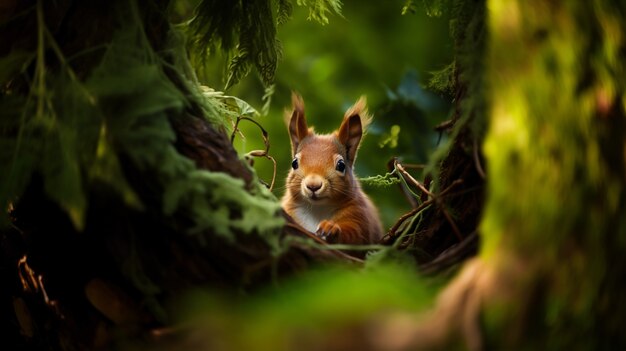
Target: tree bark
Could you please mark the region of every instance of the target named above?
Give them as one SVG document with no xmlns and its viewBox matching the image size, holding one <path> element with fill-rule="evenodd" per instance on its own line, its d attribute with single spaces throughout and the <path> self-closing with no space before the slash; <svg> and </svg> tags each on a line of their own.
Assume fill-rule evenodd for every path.
<svg viewBox="0 0 626 351">
<path fill-rule="evenodd" d="M 150 331 L 171 321 L 173 303 L 191 288 L 209 284 L 227 290 L 249 290 L 304 269 L 315 263 L 335 261 L 358 262 L 341 252 L 317 249 L 293 240 L 280 252 L 274 252 L 267 238 L 255 233 L 236 232 L 231 240 L 207 230 L 201 234 L 205 241 L 203 245 L 186 233 L 193 225 L 183 211 L 168 216 L 163 213 L 164 185 L 154 176 L 153 171 L 138 164 L 127 151 L 119 148 L 116 152 L 125 179 L 144 205 L 143 209 L 132 208 L 108 182 L 83 178 L 88 206 L 82 230 L 78 230 L 66 211 L 46 191 L 42 174 L 34 174 L 18 200 L 13 202 L 11 211 L 12 227 L 1 232 L 0 279 L 4 288 L 0 292 L 2 340 L 14 350 L 41 348 L 56 350 L 80 350 L 111 346 L 116 339 L 129 340 L 140 335 L 151 340 Z M 42 4 L 34 1 L 15 5 L 12 15 L 24 14 L 7 24 L 0 38 L 6 44 L 2 50 L 23 45 L 27 51 L 37 46 L 36 32 L 22 30 L 30 24 L 37 29 L 37 15 L 41 15 L 52 40 L 65 57 L 77 56 L 70 66 L 75 79 L 84 84 L 102 60 L 115 35 L 123 25 L 119 10 L 128 3 L 62 1 Z M 223 129 L 207 121 L 199 105 L 192 104 L 181 114 L 169 114 L 168 122 L 176 137 L 173 145 L 177 152 L 193 161 L 198 169 L 222 173 L 242 180 L 246 189 L 251 192 L 258 187 L 253 172 L 239 158 Z M 165 17 L 167 2 L 144 2 L 140 8 L 141 22 L 151 48 L 162 55 L 160 59 L 171 64 L 161 66 L 172 85 L 186 94 L 192 94 L 172 66 L 173 58 L 167 50 L 170 25 Z M 279 211 L 275 216 L 285 218 L 285 227 L 274 235 L 279 243 L 288 237 L 310 238 L 310 234 Z M 17 74 L 2 91 L 3 97 L 13 94 L 28 94 L 29 83 Z M 58 62 L 54 51 L 46 46 L 46 75 L 62 74 L 65 62 Z M 2 129 L 3 137 L 16 137 L 17 131 Z M 137 103 L 129 98 L 115 103 L 130 106 Z M 92 116 L 77 116 L 86 119 Z"/>
<path fill-rule="evenodd" d="M 489 35 L 484 70 L 489 129 L 484 144 L 487 161 L 487 200 L 480 226 L 482 243 L 478 257 L 466 263 L 455 279 L 442 291 L 434 310 L 420 317 L 394 317 L 382 322 L 369 348 L 390 350 L 468 348 L 472 350 L 487 349 L 624 349 L 626 339 L 621 331 L 626 311 L 624 284 L 626 237 L 626 156 L 624 59 L 626 46 L 625 5 L 612 1 L 564 2 L 494 0 L 486 3 Z"/>
</svg>

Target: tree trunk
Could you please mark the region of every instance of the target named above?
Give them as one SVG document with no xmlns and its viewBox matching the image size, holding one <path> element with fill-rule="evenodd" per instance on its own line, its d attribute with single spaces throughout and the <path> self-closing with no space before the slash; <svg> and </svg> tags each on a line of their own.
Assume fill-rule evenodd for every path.
<svg viewBox="0 0 626 351">
<path fill-rule="evenodd" d="M 384 322 L 372 349 L 445 349 L 462 344 L 471 349 L 625 349 L 626 341 L 623 331 L 626 302 L 623 276 L 626 269 L 624 254 L 626 247 L 626 134 L 625 93 L 626 7 L 623 3 L 599 0 L 586 2 L 493 0 L 487 2 L 488 38 L 484 76 L 487 83 L 488 119 L 489 127 L 484 146 L 488 165 L 486 205 L 480 227 L 482 242 L 478 258 L 466 263 L 458 275 L 440 295 L 436 308 L 419 322 L 393 318 Z"/>
<path fill-rule="evenodd" d="M 208 284 L 229 290 L 250 289 L 308 267 L 312 262 L 355 261 L 341 252 L 317 249 L 294 240 L 287 243 L 284 237 L 310 238 L 309 234 L 284 215 L 276 201 L 263 192 L 256 176 L 239 158 L 220 123 L 209 120 L 212 106 L 203 105 L 183 68 L 187 56 L 177 54 L 172 38 L 173 29 L 165 17 L 168 2 L 53 1 L 32 1 L 12 5 L 1 35 L 2 54 L 10 58 L 26 51 L 26 64 L 18 62 L 3 72 L 1 139 L 12 154 L 2 160 L 10 169 L 0 187 L 3 202 L 10 198 L 12 227 L 3 230 L 0 268 L 3 344 L 18 349 L 82 350 L 107 346 L 116 338 L 130 339 L 171 321 L 172 304 L 191 288 Z M 223 187 L 231 185 L 231 190 L 240 192 L 241 204 L 230 194 L 223 194 L 203 215 L 227 211 L 203 224 L 196 212 Z M 76 169 L 75 174 L 24 163 L 30 156 L 50 165 L 69 156 L 63 169 Z M 168 192 L 179 197 L 178 206 L 167 212 Z M 60 139 L 59 150 L 36 142 Z M 30 86 L 29 76 L 39 77 L 40 85 Z M 22 181 L 24 191 L 12 197 L 18 186 Z M 155 79 L 143 86 L 142 79 L 151 75 Z M 215 176 L 218 185 L 201 180 Z M 20 106 L 15 115 L 5 106 Z M 75 198 L 69 198 L 68 189 L 76 189 Z M 51 122 L 42 131 L 40 121 Z M 52 184 L 50 179 L 62 178 L 60 183 Z M 262 221 L 245 216 L 264 216 Z M 78 139 L 66 138 L 75 131 Z M 200 178 L 185 178 L 194 173 Z M 43 102 L 33 106 L 29 101 Z"/>
</svg>

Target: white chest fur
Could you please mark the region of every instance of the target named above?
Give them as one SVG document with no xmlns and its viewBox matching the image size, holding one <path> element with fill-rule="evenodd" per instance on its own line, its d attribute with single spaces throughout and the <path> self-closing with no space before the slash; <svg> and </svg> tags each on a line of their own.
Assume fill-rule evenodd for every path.
<svg viewBox="0 0 626 351">
<path fill-rule="evenodd" d="M 334 207 L 328 206 L 305 206 L 297 207 L 294 213 L 296 222 L 309 231 L 315 233 L 318 227 L 319 223 L 323 220 L 327 220 L 332 218 L 336 210 Z"/>
</svg>

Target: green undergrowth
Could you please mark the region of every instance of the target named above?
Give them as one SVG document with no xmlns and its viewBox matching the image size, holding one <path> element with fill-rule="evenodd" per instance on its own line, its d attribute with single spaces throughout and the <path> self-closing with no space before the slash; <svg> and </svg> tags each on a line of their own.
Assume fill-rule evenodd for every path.
<svg viewBox="0 0 626 351">
<path fill-rule="evenodd" d="M 179 317 L 182 325 L 194 325 L 199 329 L 200 341 L 208 343 L 217 342 L 232 350 L 288 350 L 303 346 L 309 338 L 330 338 L 341 333 L 342 328 L 348 330 L 352 324 L 369 320 L 373 323 L 378 317 L 395 312 L 417 311 L 431 305 L 434 297 L 434 292 L 441 283 L 418 278 L 407 266 L 388 264 L 366 269 L 348 269 L 339 267 L 314 270 L 253 295 L 227 296 L 219 292 L 197 291 L 185 299 L 185 306 L 181 308 Z"/>
<path fill-rule="evenodd" d="M 6 170 L 0 180 L 0 200 L 4 207 L 18 199 L 34 175 L 39 175 L 43 182 L 46 193 L 66 211 L 78 231 L 84 229 L 88 200 L 87 194 L 91 183 L 96 180 L 109 184 L 132 208 L 145 209 L 145 205 L 127 181 L 121 167 L 123 157 L 162 188 L 162 213 L 167 216 L 183 213 L 192 220 L 190 233 L 203 243 L 203 232 L 209 232 L 234 240 L 233 232 L 256 233 L 267 236 L 277 251 L 276 232 L 284 222 L 277 214 L 279 207 L 277 200 L 255 179 L 250 186 L 225 174 L 197 169 L 193 161 L 180 154 L 174 147 L 176 137 L 169 120 L 183 118 L 193 108 L 218 129 L 229 128 L 232 117 L 245 112 L 246 105 L 238 100 L 204 93 L 197 81 L 182 46 L 180 32 L 171 31 L 167 47 L 158 51 L 153 48 L 146 33 L 138 5 L 134 2 L 115 3 L 115 8 L 119 13 L 118 22 L 111 24 L 113 33 L 110 41 L 98 48 L 102 54 L 93 70 L 77 66 L 63 51 L 47 24 L 42 1 L 26 13 L 37 19 L 37 46 L 31 53 L 18 50 L 3 57 L 0 77 L 4 78 L 0 106 L 2 117 L 0 121 L 0 162 Z M 8 225 L 8 216 L 3 212 L 2 223 Z M 25 89 L 12 88 L 19 83 L 23 84 Z M 29 64 L 35 67 L 32 77 Z M 177 85 L 171 78 L 176 75 Z"/>
</svg>

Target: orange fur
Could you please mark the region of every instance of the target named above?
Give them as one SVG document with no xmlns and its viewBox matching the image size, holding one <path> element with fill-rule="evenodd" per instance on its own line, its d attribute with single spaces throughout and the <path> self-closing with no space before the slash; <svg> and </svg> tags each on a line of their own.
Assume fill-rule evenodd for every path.
<svg viewBox="0 0 626 351">
<path fill-rule="evenodd" d="M 292 147 L 292 155 L 297 162 L 297 169 L 291 169 L 287 178 L 286 192 L 282 200 L 283 208 L 296 222 L 329 242 L 351 244 L 365 244 L 377 242 L 382 235 L 382 227 L 377 210 L 362 189 L 353 172 L 353 167 L 359 145 L 366 127 L 371 122 L 371 118 L 367 112 L 366 103 L 363 97 L 347 111 L 338 130 L 330 134 L 316 134 L 313 129 L 307 126 L 302 99 L 294 93 L 292 100 L 293 108 L 291 114 L 286 114 Z M 338 164 L 344 162 L 345 170 L 341 172 Z"/>
</svg>

